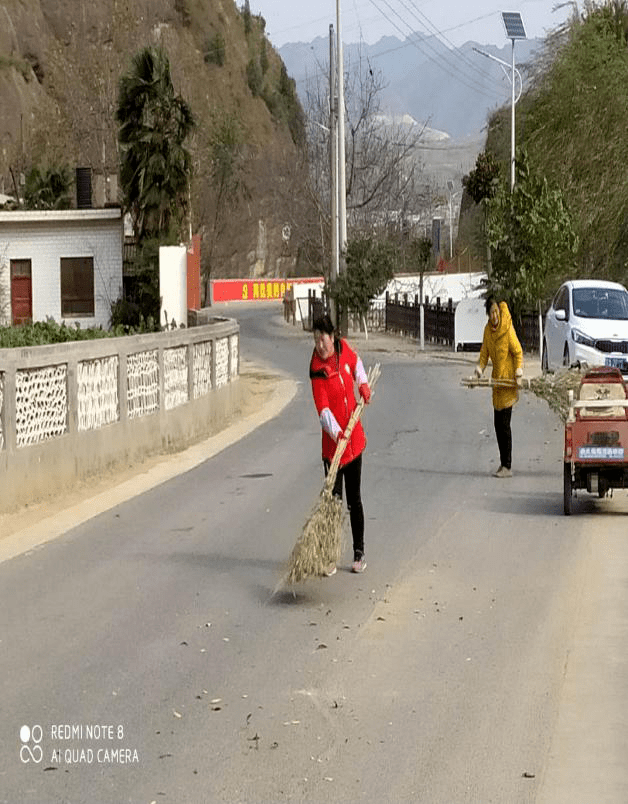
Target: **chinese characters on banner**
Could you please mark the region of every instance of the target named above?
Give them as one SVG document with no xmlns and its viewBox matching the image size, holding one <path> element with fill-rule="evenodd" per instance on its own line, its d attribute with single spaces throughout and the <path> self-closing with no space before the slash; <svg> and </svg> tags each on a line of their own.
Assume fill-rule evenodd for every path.
<svg viewBox="0 0 628 804">
<path fill-rule="evenodd" d="M 294 284 L 311 283 L 320 283 L 320 278 L 306 279 L 308 278 L 292 280 L 285 279 L 265 280 L 236 279 L 212 280 L 212 297 L 215 302 L 267 300 L 283 300 L 287 290 L 291 290 Z"/>
<path fill-rule="evenodd" d="M 243 283 L 242 289 L 242 300 L 257 299 L 282 299 L 287 291 L 292 285 L 283 281 L 255 281 Z"/>
</svg>

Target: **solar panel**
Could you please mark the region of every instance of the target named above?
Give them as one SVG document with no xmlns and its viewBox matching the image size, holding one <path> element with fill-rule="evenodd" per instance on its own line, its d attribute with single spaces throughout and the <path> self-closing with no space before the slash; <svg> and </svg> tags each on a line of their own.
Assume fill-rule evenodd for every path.
<svg viewBox="0 0 628 804">
<path fill-rule="evenodd" d="M 508 39 L 527 39 L 520 12 L 502 12 L 502 17 Z"/>
</svg>

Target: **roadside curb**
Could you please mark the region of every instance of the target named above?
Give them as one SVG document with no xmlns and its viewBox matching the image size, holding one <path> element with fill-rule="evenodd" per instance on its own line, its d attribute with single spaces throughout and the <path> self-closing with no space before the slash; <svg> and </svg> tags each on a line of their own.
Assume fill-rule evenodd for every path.
<svg viewBox="0 0 628 804">
<path fill-rule="evenodd" d="M 191 470 L 238 441 L 266 422 L 278 415 L 292 400 L 296 394 L 298 385 L 295 380 L 284 378 L 279 378 L 267 403 L 258 411 L 243 418 L 209 438 L 182 451 L 168 456 L 147 471 L 139 470 L 136 476 L 90 498 L 39 521 L 0 540 L 0 563 L 33 550 L 106 511 L 183 473 Z"/>
</svg>

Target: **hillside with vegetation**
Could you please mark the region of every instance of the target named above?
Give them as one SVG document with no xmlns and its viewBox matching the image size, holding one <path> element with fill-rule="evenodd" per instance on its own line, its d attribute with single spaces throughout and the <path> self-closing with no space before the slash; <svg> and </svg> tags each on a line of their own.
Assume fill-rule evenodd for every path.
<svg viewBox="0 0 628 804">
<path fill-rule="evenodd" d="M 459 249 L 469 247 L 486 260 L 491 255 L 495 284 L 508 295 L 516 285 L 520 303 L 534 304 L 535 299 L 548 300 L 562 279 L 580 277 L 606 278 L 626 283 L 628 279 L 628 28 L 628 5 L 625 0 L 608 0 L 602 3 L 585 2 L 583 11 L 574 14 L 568 23 L 547 37 L 542 56 L 532 66 L 531 80 L 516 108 L 517 176 L 514 193 L 510 194 L 510 106 L 502 108 L 490 117 L 484 156 L 467 179 L 460 226 Z M 528 259 L 536 251 L 550 260 Z M 491 159 L 497 167 L 496 175 L 490 176 Z M 470 190 L 477 190 L 475 201 Z M 493 248 L 487 252 L 487 240 Z"/>
<path fill-rule="evenodd" d="M 202 267 L 207 276 L 274 276 L 294 272 L 299 252 L 299 227 L 307 215 L 300 146 L 303 136 L 303 119 L 293 83 L 266 36 L 264 19 L 250 13 L 248 0 L 239 9 L 232 0 L 118 0 L 3 0 L 0 17 L 0 193 L 24 197 L 24 178 L 36 171 L 38 176 L 74 172 L 75 167 L 92 167 L 94 188 L 108 187 L 104 201 L 121 201 L 118 182 L 120 166 L 119 126 L 116 116 L 121 78 L 131 70 L 134 57 L 145 48 L 160 48 L 168 56 L 174 89 L 188 104 L 195 122 L 188 144 L 191 157 L 191 229 L 202 234 Z M 291 239 L 282 239 L 282 227 L 290 225 Z"/>
</svg>

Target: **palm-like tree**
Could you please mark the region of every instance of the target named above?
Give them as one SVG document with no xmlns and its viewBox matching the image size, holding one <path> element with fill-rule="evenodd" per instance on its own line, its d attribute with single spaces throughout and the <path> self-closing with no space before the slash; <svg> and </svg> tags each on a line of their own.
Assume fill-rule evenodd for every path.
<svg viewBox="0 0 628 804">
<path fill-rule="evenodd" d="M 63 165 L 62 167 L 49 167 L 41 170 L 37 167 L 33 167 L 26 177 L 24 197 L 24 203 L 27 209 L 50 210 L 70 208 L 70 195 L 71 179 L 69 169 Z"/>
<path fill-rule="evenodd" d="M 178 237 L 188 209 L 188 190 L 192 158 L 183 143 L 195 124 L 192 111 L 184 99 L 174 93 L 168 57 L 162 49 L 145 48 L 134 57 L 131 69 L 120 81 L 116 117 L 120 125 L 119 138 L 121 149 L 121 185 L 126 208 L 130 211 L 138 240 L 171 234 Z"/>
</svg>

